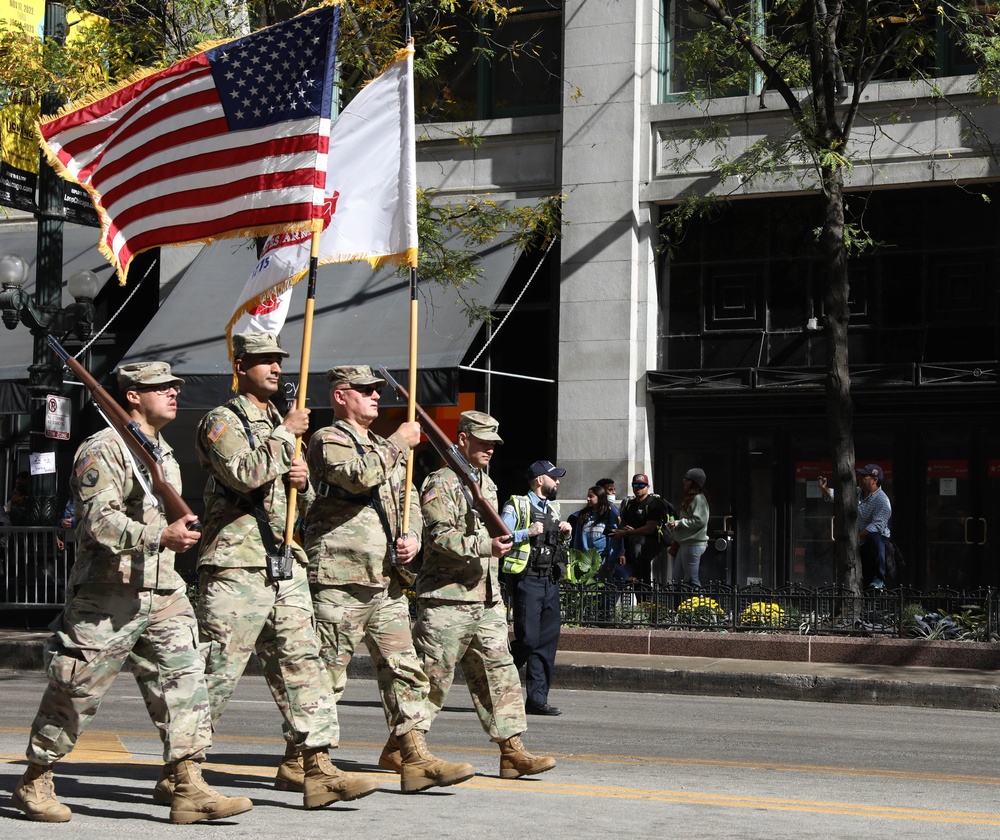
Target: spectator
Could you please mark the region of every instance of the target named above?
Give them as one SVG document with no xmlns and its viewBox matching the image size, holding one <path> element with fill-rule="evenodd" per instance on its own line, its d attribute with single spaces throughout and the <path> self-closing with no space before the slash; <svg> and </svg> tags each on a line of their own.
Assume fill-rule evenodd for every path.
<svg viewBox="0 0 1000 840">
<path fill-rule="evenodd" d="M 869 464 L 856 470 L 857 477 L 859 546 L 864 586 L 869 588 L 880 589 L 885 588 L 887 546 L 891 542 L 889 524 L 891 516 L 891 503 L 881 487 L 884 473 L 879 465 Z M 818 483 L 825 499 L 833 501 L 833 491 L 828 485 L 827 477 L 819 477 Z"/>
<path fill-rule="evenodd" d="M 620 514 L 618 509 L 610 500 L 604 488 L 598 484 L 589 488 L 587 495 L 587 505 L 568 518 L 573 527 L 571 548 L 586 551 L 592 548 L 598 551 L 602 559 L 602 564 L 598 576 L 600 580 L 611 581 L 626 581 L 631 575 L 631 569 L 623 557 L 621 538 L 613 537 L 609 535 L 618 528 L 620 523 Z"/>
<path fill-rule="evenodd" d="M 652 562 L 659 553 L 661 547 L 658 532 L 661 523 L 670 509 L 665 501 L 659 496 L 650 492 L 648 476 L 642 472 L 633 476 L 631 484 L 634 495 L 626 500 L 621 509 L 621 525 L 609 535 L 623 540 L 621 557 L 631 568 L 630 580 L 648 584 L 651 580 Z"/>
<path fill-rule="evenodd" d="M 65 550 L 65 531 L 70 530 L 75 528 L 75 517 L 74 513 L 75 507 L 75 502 L 72 495 L 68 500 L 64 509 L 57 522 L 58 526 L 61 530 L 56 535 L 56 543 L 59 551 Z"/>
<path fill-rule="evenodd" d="M 686 582 L 700 588 L 699 568 L 701 558 L 708 545 L 707 529 L 709 517 L 709 506 L 702 489 L 706 480 L 706 473 L 699 468 L 692 468 L 686 472 L 683 481 L 684 496 L 680 509 L 680 518 L 667 523 L 678 546 L 673 580 L 677 583 Z"/>
</svg>

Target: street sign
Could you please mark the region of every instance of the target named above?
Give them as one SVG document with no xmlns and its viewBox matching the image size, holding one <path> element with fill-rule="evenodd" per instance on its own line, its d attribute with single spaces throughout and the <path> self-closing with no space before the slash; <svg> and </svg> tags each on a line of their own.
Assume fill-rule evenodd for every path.
<svg viewBox="0 0 1000 840">
<path fill-rule="evenodd" d="M 70 418 L 71 414 L 70 399 L 66 397 L 54 395 L 46 396 L 45 437 L 66 440 L 70 440 Z"/>
</svg>

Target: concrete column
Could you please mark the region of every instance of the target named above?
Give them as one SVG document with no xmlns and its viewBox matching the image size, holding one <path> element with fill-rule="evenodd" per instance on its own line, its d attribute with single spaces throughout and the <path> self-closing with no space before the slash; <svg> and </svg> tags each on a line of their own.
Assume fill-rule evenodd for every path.
<svg viewBox="0 0 1000 840">
<path fill-rule="evenodd" d="M 582 498 L 588 486 L 605 475 L 616 479 L 623 499 L 632 473 L 652 470 L 651 418 L 645 393 L 645 372 L 656 365 L 658 306 L 652 232 L 648 213 L 639 203 L 639 184 L 645 180 L 648 141 L 643 105 L 649 102 L 653 18 L 647 1 L 566 0 L 565 13 L 562 187 L 565 197 L 560 298 L 558 434 L 558 463 L 569 471 L 560 494 L 565 498 Z"/>
</svg>

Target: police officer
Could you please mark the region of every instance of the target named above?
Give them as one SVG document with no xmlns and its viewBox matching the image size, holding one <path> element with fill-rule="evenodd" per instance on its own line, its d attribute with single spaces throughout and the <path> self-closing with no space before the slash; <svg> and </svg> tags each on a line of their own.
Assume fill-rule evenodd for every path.
<svg viewBox="0 0 1000 840">
<path fill-rule="evenodd" d="M 555 716 L 561 714 L 560 709 L 547 703 L 560 632 L 559 580 L 565 572 L 566 554 L 565 540 L 570 534 L 572 525 L 559 519 L 556 499 L 560 480 L 567 472 L 545 460 L 534 462 L 527 470 L 526 477 L 530 485 L 527 495 L 510 497 L 502 512 L 502 518 L 513 533 L 514 548 L 503 560 L 503 570 L 507 577 L 513 615 L 514 635 L 512 651 L 516 668 L 525 667 L 526 714 Z"/>
<path fill-rule="evenodd" d="M 289 485 L 297 488 L 302 513 L 313 496 L 305 461 L 294 458 L 295 440 L 308 429 L 308 409 L 292 409 L 283 417 L 270 400 L 279 390 L 282 359 L 288 356 L 274 333 L 234 334 L 233 351 L 238 396 L 210 412 L 201 420 L 195 440 L 200 464 L 210 474 L 205 491 L 204 537 L 199 559 L 199 628 L 205 655 L 213 723 L 220 719 L 251 653 L 256 650 L 276 702 L 283 715 L 287 750 L 275 784 L 280 789 L 303 789 L 306 809 L 356 799 L 374 792 L 379 783 L 358 774 L 346 774 L 331 763 L 327 750 L 339 743 L 339 728 L 329 675 L 320 655 L 306 573 L 307 558 L 297 543 L 289 546 L 293 560 L 290 569 L 279 568 L 273 559 L 282 554 Z"/>
<path fill-rule="evenodd" d="M 164 742 L 164 756 L 174 780 L 169 801 L 171 822 L 183 824 L 232 816 L 252 809 L 250 799 L 225 797 L 204 783 L 200 768 L 213 737 L 203 663 L 196 644 L 197 627 L 184 582 L 174 569 L 175 552 L 192 548 L 201 534 L 187 527 L 197 519 L 190 514 L 170 523 L 137 474 L 138 465 L 117 432 L 109 427 L 86 439 L 77 450 L 71 486 L 75 503 L 77 558 L 69 577 L 67 600 L 48 645 L 48 686 L 31 729 L 27 756 L 29 767 L 13 793 L 12 804 L 34 821 L 66 822 L 73 812 L 55 798 L 52 765 L 72 750 L 131 652 L 142 661 L 159 688 L 162 721 L 149 709 Z M 159 450 L 165 479 L 180 493 L 180 471 L 172 450 L 159 433 L 176 416 L 178 391 L 183 383 L 164 362 L 143 362 L 121 367 L 116 376 L 129 416 Z"/>
<path fill-rule="evenodd" d="M 531 755 L 524 747 L 520 737 L 527 727 L 519 679 L 509 648 L 509 631 L 499 585 L 499 561 L 511 548 L 510 536 L 491 537 L 470 502 L 468 492 L 458 474 L 448 466 L 428 475 L 420 492 L 424 529 L 424 560 L 417 578 L 418 617 L 413 629 L 414 643 L 431 684 L 430 699 L 434 715 L 440 711 L 453 681 L 456 665 L 461 665 L 482 728 L 500 748 L 500 778 L 517 778 L 547 771 L 555 767 L 555 758 Z M 496 419 L 482 412 L 467 411 L 460 414 L 456 449 L 472 468 L 482 494 L 493 507 L 497 506 L 497 487 L 486 472 L 496 446 L 502 444 Z"/>
<path fill-rule="evenodd" d="M 321 650 L 332 680 L 334 701 L 339 701 L 347 682 L 347 668 L 358 644 L 364 640 L 373 662 L 390 736 L 378 764 L 401 774 L 401 791 L 409 793 L 432 787 L 454 785 L 472 778 L 475 771 L 471 764 L 446 762 L 431 755 L 424 740 L 432 718 L 428 701 L 429 683 L 414 650 L 410 626 L 408 600 L 402 590 L 415 577 L 407 568 L 420 549 L 420 511 L 417 493 L 411 492 L 408 532 L 402 533 L 407 463 L 422 434 L 418 422 L 404 422 L 386 439 L 369 430 L 379 413 L 380 389 L 387 384 L 367 366 L 340 366 L 326 372 L 336 422 L 312 435 L 306 456 L 317 497 L 306 515 L 305 548 L 309 558 L 309 577 Z"/>
</svg>

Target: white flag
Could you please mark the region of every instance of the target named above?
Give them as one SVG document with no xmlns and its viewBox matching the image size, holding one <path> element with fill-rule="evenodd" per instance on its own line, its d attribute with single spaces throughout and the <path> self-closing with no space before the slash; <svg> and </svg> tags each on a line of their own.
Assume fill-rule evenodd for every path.
<svg viewBox="0 0 1000 840">
<path fill-rule="evenodd" d="M 416 266 L 417 250 L 415 135 L 412 76 L 413 48 L 408 47 L 355 97 L 334 122 L 331 128 L 323 230 L 320 243 L 319 265 L 365 259 L 375 268 L 385 263 Z M 312 235 L 308 232 L 290 232 L 268 238 L 259 261 L 235 305 L 227 330 L 227 340 L 233 332 L 258 331 L 280 332 L 286 317 L 292 286 L 308 273 Z"/>
</svg>

